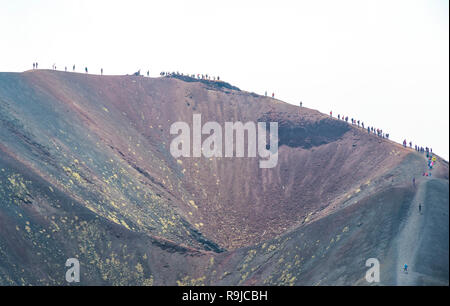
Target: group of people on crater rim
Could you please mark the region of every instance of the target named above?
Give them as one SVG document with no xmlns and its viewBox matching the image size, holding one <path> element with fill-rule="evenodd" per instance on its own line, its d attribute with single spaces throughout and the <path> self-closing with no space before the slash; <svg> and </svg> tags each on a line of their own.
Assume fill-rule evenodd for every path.
<svg viewBox="0 0 450 306">
<path fill-rule="evenodd" d="M 220 81 L 220 76 L 212 76 L 208 74 L 187 74 L 181 73 L 177 72 L 160 72 L 160 76 L 165 77 L 184 76 L 196 79 L 203 80 L 216 81 Z M 138 71 L 133 73 L 132 75 L 137 76 L 141 76 L 141 70 L 139 69 Z M 34 69 L 38 69 L 38 64 L 37 62 L 33 62 L 32 66 L 34 71 Z M 52 64 L 52 70 L 57 70 L 57 68 L 56 64 Z M 84 73 L 89 73 L 87 65 L 84 69 Z M 150 72 L 148 69 L 146 72 L 146 76 L 150 78 Z M 72 72 L 75 72 L 76 68 L 75 63 L 72 67 Z M 100 75 L 103 75 L 104 71 L 103 68 L 100 68 Z M 67 66 L 65 66 L 64 71 L 67 72 L 68 70 Z M 272 94 L 272 97 L 274 97 L 274 94 Z"/>
<path fill-rule="evenodd" d="M 37 62 L 33 62 L 32 67 L 33 65 L 33 70 L 36 69 L 38 69 L 38 64 Z M 52 70 L 57 70 L 57 67 L 55 63 L 52 66 Z M 72 72 L 75 72 L 76 67 L 75 63 L 72 67 Z M 85 73 L 88 73 L 88 67 L 85 67 L 84 69 Z M 69 71 L 68 70 L 67 66 L 65 66 L 64 69 L 65 72 Z M 100 74 L 103 75 L 103 68 L 100 69 Z"/>
<path fill-rule="evenodd" d="M 178 72 L 160 72 L 160 76 L 166 77 L 179 76 L 184 76 L 196 79 L 206 80 L 219 81 L 220 81 L 220 77 L 218 76 L 213 76 L 206 74 L 198 74 L 200 73 L 194 74 L 187 74 L 181 73 L 177 71 Z"/>
<path fill-rule="evenodd" d="M 429 177 L 433 176 L 432 175 L 431 171 L 435 165 L 437 161 L 437 160 L 436 156 L 433 156 L 433 154 L 432 149 L 427 147 L 423 148 L 424 147 L 419 147 L 416 149 L 418 152 L 425 153 L 427 160 L 427 170 L 423 172 L 423 176 Z"/>
<path fill-rule="evenodd" d="M 350 118 L 350 123 L 355 126 L 360 127 L 363 129 L 367 129 L 367 130 L 368 134 L 374 134 L 379 137 L 389 139 L 389 133 L 385 133 L 382 129 L 373 127 L 374 126 L 367 126 L 367 128 L 366 127 L 363 121 L 358 119 Z M 348 123 L 349 121 L 349 117 L 347 116 L 338 114 L 337 117 L 338 120 L 342 120 Z M 333 114 L 331 110 L 330 113 L 330 117 L 333 117 Z"/>
<path fill-rule="evenodd" d="M 379 137 L 389 139 L 389 133 L 382 132 L 384 131 L 383 130 L 378 128 L 367 126 L 367 132 L 370 134 L 374 134 L 378 136 Z M 427 147 L 423 147 L 416 145 L 414 145 L 414 149 L 419 152 L 428 154 L 427 155 L 427 159 L 431 154 L 432 156 L 432 149 Z M 365 126 L 363 121 L 357 120 L 353 118 L 350 118 L 350 121 L 352 125 L 356 125 L 361 128 L 365 130 Z M 349 117 L 347 116 L 342 115 L 338 114 L 337 117 L 338 120 L 342 120 L 348 123 L 349 122 Z M 413 149 L 413 143 L 411 140 L 408 144 L 406 139 L 404 139 L 403 144 L 403 145 L 406 149 L 409 143 L 409 148 Z M 333 117 L 333 113 L 331 110 L 329 114 L 331 118 Z M 302 107 L 302 102 L 300 102 L 300 107 Z"/>
</svg>

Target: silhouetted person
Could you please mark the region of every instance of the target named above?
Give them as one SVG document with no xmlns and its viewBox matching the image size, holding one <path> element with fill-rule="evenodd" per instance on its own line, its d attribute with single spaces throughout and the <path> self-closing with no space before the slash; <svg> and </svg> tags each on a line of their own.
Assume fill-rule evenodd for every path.
<svg viewBox="0 0 450 306">
<path fill-rule="evenodd" d="M 103 68 L 101 68 L 101 75 L 103 75 Z"/>
<path fill-rule="evenodd" d="M 419 204 L 419 213 L 421 213 L 421 209 L 422 207 L 420 203 Z"/>
<path fill-rule="evenodd" d="M 147 72 L 147 77 L 149 77 L 149 69 Z"/>
<path fill-rule="evenodd" d="M 65 66 L 65 72 L 67 72 L 67 66 Z"/>
<path fill-rule="evenodd" d="M 33 63 L 33 69 L 35 69 L 35 65 L 36 66 L 34 62 Z"/>
<path fill-rule="evenodd" d="M 75 71 L 75 65 L 73 65 L 73 71 Z"/>
<path fill-rule="evenodd" d="M 89 68 L 85 67 L 85 73 L 88 73 L 88 69 Z"/>
</svg>

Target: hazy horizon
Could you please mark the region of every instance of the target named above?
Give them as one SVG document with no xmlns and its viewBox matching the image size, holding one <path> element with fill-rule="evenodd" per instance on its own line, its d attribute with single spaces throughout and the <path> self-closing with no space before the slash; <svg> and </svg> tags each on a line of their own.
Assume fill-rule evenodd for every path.
<svg viewBox="0 0 450 306">
<path fill-rule="evenodd" d="M 341 114 L 364 121 L 366 126 L 373 126 L 389 133 L 394 141 L 400 142 L 405 138 L 415 144 L 432 147 L 434 152 L 448 160 L 449 156 L 449 43 L 449 2 L 437 1 L 353 1 L 287 2 L 248 1 L 244 2 L 182 1 L 94 1 L 27 1 L 1 2 L 0 23 L 4 47 L 0 57 L 0 71 L 23 71 L 31 69 L 33 62 L 38 62 L 40 69 L 50 69 L 54 63 L 60 71 L 66 66 L 70 72 L 74 63 L 80 73 L 86 65 L 91 73 L 100 73 L 100 67 L 107 74 L 130 74 L 140 69 L 143 74 L 150 69 L 150 76 L 155 77 L 162 71 L 177 71 L 185 73 L 207 73 L 246 90 L 261 94 L 274 92 L 276 98 L 297 105 L 302 101 L 304 106 L 326 113 Z"/>
</svg>

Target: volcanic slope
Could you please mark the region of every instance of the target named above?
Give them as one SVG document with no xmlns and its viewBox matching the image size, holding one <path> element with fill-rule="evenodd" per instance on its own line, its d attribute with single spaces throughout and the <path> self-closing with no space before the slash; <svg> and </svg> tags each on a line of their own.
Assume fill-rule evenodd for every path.
<svg viewBox="0 0 450 306">
<path fill-rule="evenodd" d="M 365 260 L 374 256 L 381 261 L 381 284 L 448 284 L 448 163 L 438 158 L 432 177 L 421 177 L 427 163 L 424 156 L 385 139 L 370 135 L 366 131 L 307 108 L 299 108 L 281 101 L 243 91 L 224 82 L 202 81 L 184 77 L 147 78 L 135 76 L 102 76 L 41 70 L 21 73 L 0 73 L 0 284 L 65 284 L 65 260 L 72 257 L 80 258 L 82 284 L 192 285 L 211 284 L 365 284 Z M 264 169 L 259 168 L 259 158 L 173 158 L 169 149 L 173 136 L 169 132 L 172 122 L 183 121 L 192 126 L 193 114 L 201 114 L 202 122 L 215 121 L 223 126 L 225 122 L 274 121 L 279 123 L 279 159 L 276 168 Z M 397 272 L 406 259 L 416 274 L 402 275 Z M 418 202 L 425 203 L 423 215 L 416 216 Z M 416 187 L 412 186 L 412 177 L 417 177 Z"/>
</svg>

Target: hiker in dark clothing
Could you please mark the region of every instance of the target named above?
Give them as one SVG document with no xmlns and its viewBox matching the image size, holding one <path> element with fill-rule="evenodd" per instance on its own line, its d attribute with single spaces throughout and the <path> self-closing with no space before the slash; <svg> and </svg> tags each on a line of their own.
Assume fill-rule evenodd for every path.
<svg viewBox="0 0 450 306">
<path fill-rule="evenodd" d="M 422 207 L 420 203 L 419 204 L 419 213 L 421 213 L 421 209 Z"/>
<path fill-rule="evenodd" d="M 35 69 L 35 63 L 33 61 L 33 69 Z"/>
<path fill-rule="evenodd" d="M 85 73 L 88 73 L 88 69 L 89 68 L 85 67 Z"/>
<path fill-rule="evenodd" d="M 103 75 L 103 68 L 101 68 L 101 75 Z"/>
<path fill-rule="evenodd" d="M 73 65 L 73 73 L 75 70 L 75 65 Z"/>
</svg>

